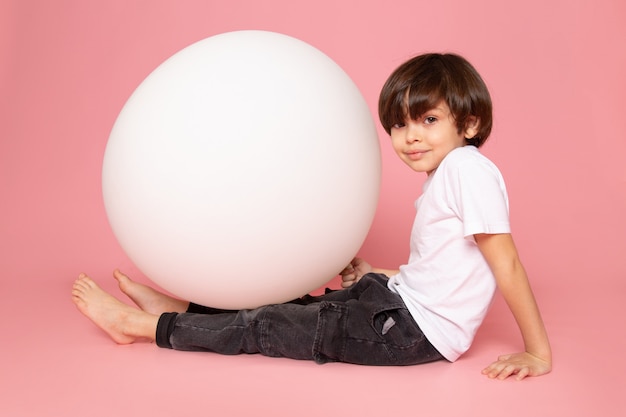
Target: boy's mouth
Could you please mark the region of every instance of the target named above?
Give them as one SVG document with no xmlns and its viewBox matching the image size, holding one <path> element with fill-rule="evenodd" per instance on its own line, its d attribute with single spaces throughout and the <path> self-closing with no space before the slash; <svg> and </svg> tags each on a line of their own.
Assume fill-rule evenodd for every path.
<svg viewBox="0 0 626 417">
<path fill-rule="evenodd" d="M 405 155 L 410 159 L 415 161 L 416 160 L 420 160 L 424 154 L 428 152 L 429 151 L 423 150 L 411 150 L 413 151 L 409 151 L 405 152 Z"/>
</svg>

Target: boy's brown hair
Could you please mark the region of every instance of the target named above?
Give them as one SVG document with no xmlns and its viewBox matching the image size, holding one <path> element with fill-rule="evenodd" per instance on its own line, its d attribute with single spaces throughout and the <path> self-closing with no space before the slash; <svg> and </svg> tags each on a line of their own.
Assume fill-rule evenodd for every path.
<svg viewBox="0 0 626 417">
<path fill-rule="evenodd" d="M 444 100 L 448 106 L 454 119 L 459 133 L 465 130 L 469 122 L 475 118 L 479 120 L 478 133 L 472 138 L 466 138 L 467 144 L 479 147 L 487 140 L 492 128 L 492 102 L 486 85 L 476 70 L 469 62 L 459 55 L 430 53 L 414 57 L 397 68 L 390 76 L 381 90 L 379 101 L 379 118 L 388 135 L 393 125 L 406 123 L 407 118 L 414 119 L 437 106 L 440 101 Z"/>
</svg>

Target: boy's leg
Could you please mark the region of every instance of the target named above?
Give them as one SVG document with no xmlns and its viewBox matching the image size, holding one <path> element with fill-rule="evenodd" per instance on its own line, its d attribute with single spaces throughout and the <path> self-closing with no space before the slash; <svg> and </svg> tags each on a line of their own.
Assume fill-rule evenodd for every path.
<svg viewBox="0 0 626 417">
<path fill-rule="evenodd" d="M 389 291 L 384 277 L 373 275 L 366 277 L 349 289 L 328 294 L 302 304 L 292 303 L 266 306 L 258 309 L 219 313 L 210 315 L 168 313 L 160 316 L 156 339 L 159 346 L 183 350 L 211 351 L 224 354 L 259 353 L 269 356 L 279 356 L 297 359 L 312 359 L 318 362 L 339 361 L 375 365 L 407 365 L 442 359 L 441 355 L 432 347 L 410 315 L 399 296 Z"/>
<path fill-rule="evenodd" d="M 315 304 L 306 306 L 288 303 L 284 304 L 265 306 L 251 310 L 229 311 L 218 312 L 213 309 L 210 314 L 186 313 L 166 313 L 160 316 L 156 334 L 156 341 L 159 346 L 180 350 L 207 351 L 224 354 L 259 353 L 267 356 L 309 360 L 313 359 L 312 350 L 318 313 L 318 308 Z"/>
</svg>

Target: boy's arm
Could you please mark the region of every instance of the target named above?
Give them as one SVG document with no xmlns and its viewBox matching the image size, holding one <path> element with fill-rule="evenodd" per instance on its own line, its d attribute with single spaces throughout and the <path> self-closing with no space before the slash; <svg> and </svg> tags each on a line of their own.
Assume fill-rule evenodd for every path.
<svg viewBox="0 0 626 417">
<path fill-rule="evenodd" d="M 479 248 L 489 265 L 495 277 L 498 287 L 511 311 L 519 327 L 525 346 L 525 352 L 503 355 L 481 372 L 491 378 L 504 379 L 511 375 L 517 375 L 518 381 L 527 376 L 538 376 L 550 372 L 552 363 L 551 350 L 546 330 L 533 294 L 525 271 L 520 260 L 511 235 L 507 234 L 476 234 L 475 239 Z"/>
</svg>

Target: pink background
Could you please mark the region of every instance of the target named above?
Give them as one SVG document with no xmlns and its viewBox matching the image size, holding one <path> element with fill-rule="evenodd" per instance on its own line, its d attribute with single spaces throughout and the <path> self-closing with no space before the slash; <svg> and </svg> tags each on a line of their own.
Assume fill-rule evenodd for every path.
<svg viewBox="0 0 626 417">
<path fill-rule="evenodd" d="M 165 415 L 199 412 L 233 416 L 253 414 L 292 415 L 377 415 L 384 413 L 447 415 L 625 415 L 626 403 L 623 396 L 626 340 L 624 335 L 626 203 L 626 142 L 623 137 L 626 84 L 626 4 L 620 0 L 527 0 L 522 2 L 445 0 L 430 2 L 415 0 L 320 0 L 304 2 L 289 0 L 158 1 L 6 0 L 0 1 L 0 257 L 1 277 L 0 416 L 78 415 Z M 100 174 L 103 153 L 112 124 L 128 96 L 151 70 L 182 47 L 213 34 L 242 29 L 270 30 L 293 36 L 318 47 L 343 67 L 360 88 L 375 114 L 378 91 L 390 71 L 410 56 L 427 51 L 453 51 L 465 55 L 485 77 L 495 103 L 495 129 L 483 151 L 499 165 L 508 183 L 514 234 L 551 334 L 555 357 L 553 374 L 519 383 L 488 381 L 479 371 L 499 354 L 522 348 L 510 315 L 499 298 L 469 352 L 455 364 L 440 363 L 410 368 L 374 368 L 337 364 L 324 365 L 256 356 L 229 357 L 163 350 L 149 344 L 118 347 L 74 310 L 69 294 L 73 278 L 83 269 L 114 292 L 110 272 L 115 266 L 145 280 L 121 251 L 107 223 L 101 195 Z M 396 160 L 380 128 L 384 170 L 380 208 L 361 254 L 376 265 L 394 267 L 405 260 L 413 207 L 423 179 Z"/>
</svg>

